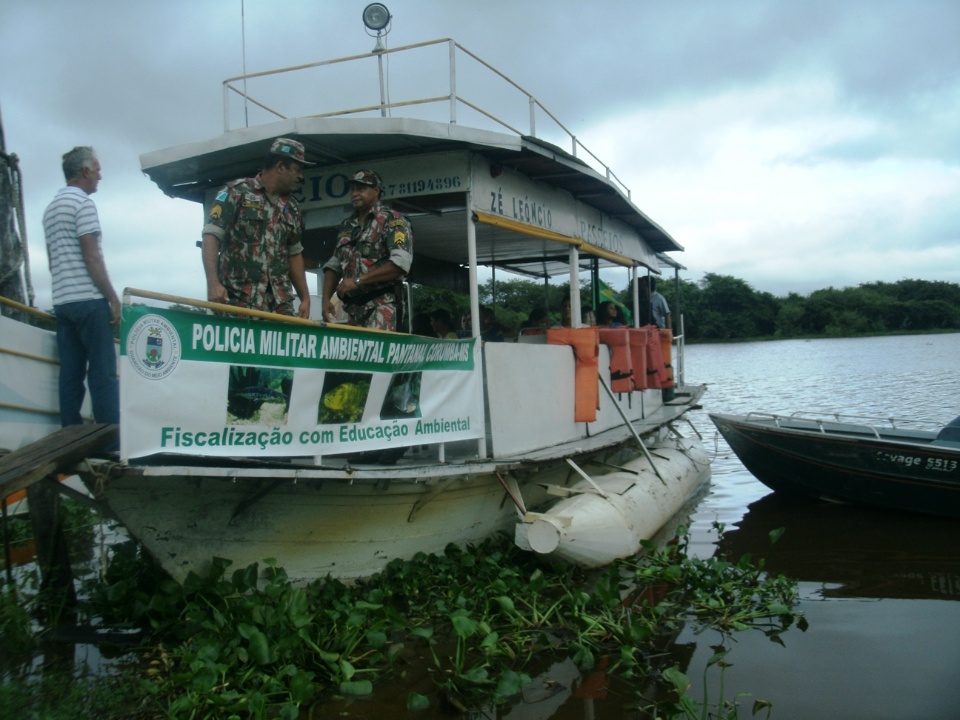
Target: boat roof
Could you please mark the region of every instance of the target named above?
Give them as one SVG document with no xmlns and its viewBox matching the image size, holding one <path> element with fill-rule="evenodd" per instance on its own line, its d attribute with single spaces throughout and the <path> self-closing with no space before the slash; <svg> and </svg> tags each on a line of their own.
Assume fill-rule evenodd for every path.
<svg viewBox="0 0 960 720">
<path fill-rule="evenodd" d="M 512 126 L 481 110 L 483 118 L 492 118 L 498 130 L 467 126 L 457 121 L 454 109 L 447 121 L 418 117 L 395 117 L 391 115 L 430 102 L 419 100 L 286 118 L 274 112 L 280 119 L 250 127 L 228 130 L 217 137 L 142 154 L 141 169 L 168 195 L 203 203 L 212 192 L 235 178 L 255 175 L 274 137 L 294 137 L 305 145 L 307 158 L 321 166 L 362 166 L 387 160 L 465 151 L 482 156 L 493 167 L 508 168 L 530 180 L 561 192 L 627 226 L 640 237 L 650 252 L 641 258 L 625 258 L 635 265 L 645 264 L 655 272 L 664 264 L 654 256 L 684 248 L 631 201 L 629 192 L 608 167 L 597 161 L 591 164 L 543 138 L 515 131 Z M 412 218 L 418 266 L 427 266 L 425 259 L 462 267 L 468 264 L 466 244 L 449 239 L 463 236 L 468 208 L 462 191 L 388 198 L 388 204 Z M 568 248 L 546 237 L 537 237 L 506 227 L 477 222 L 477 264 L 498 267 L 532 277 L 549 277 L 570 272 Z M 581 269 L 628 264 L 612 253 L 606 256 L 581 255 Z M 308 219 L 307 235 L 322 246 L 321 255 L 331 251 L 334 236 L 329 229 L 312 227 Z M 258 74 L 282 73 L 377 56 L 373 53 Z M 235 85 L 245 78 L 233 78 L 224 82 L 225 96 L 232 91 L 253 102 L 257 102 Z M 450 39 L 386 51 L 394 53 L 420 49 L 428 44 L 445 43 L 476 58 Z M 585 150 L 571 133 L 573 151 Z M 531 106 L 543 107 L 529 95 Z M 497 73 L 515 88 L 520 87 Z"/>
</svg>

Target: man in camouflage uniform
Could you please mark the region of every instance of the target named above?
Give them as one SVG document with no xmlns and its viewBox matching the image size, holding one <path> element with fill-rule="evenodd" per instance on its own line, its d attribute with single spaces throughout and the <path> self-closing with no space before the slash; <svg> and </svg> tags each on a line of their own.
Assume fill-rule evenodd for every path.
<svg viewBox="0 0 960 720">
<path fill-rule="evenodd" d="M 397 330 L 397 318 L 402 302 L 401 281 L 411 268 L 413 236 L 409 221 L 399 213 L 381 204 L 382 181 L 376 171 L 360 170 L 350 179 L 353 214 L 341 223 L 333 256 L 324 266 L 324 318 L 331 319 L 334 312 L 332 301 L 334 292 L 342 299 L 351 325 L 384 330 Z"/>
<path fill-rule="evenodd" d="M 292 285 L 300 299 L 298 317 L 309 318 L 310 302 L 301 243 L 303 223 L 297 200 L 291 194 L 303 180 L 302 167 L 315 164 L 306 161 L 304 145 L 284 137 L 274 140 L 266 157 L 263 171 L 253 178 L 236 180 L 225 186 L 218 194 L 203 229 L 202 253 L 209 301 L 288 315 L 294 315 Z"/>
</svg>

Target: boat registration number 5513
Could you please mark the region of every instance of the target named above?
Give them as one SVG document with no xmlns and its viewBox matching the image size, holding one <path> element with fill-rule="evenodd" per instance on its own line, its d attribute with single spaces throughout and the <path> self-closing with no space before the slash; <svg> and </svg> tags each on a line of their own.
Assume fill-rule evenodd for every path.
<svg viewBox="0 0 960 720">
<path fill-rule="evenodd" d="M 903 465 L 909 468 L 922 466 L 923 470 L 938 472 L 951 472 L 957 469 L 958 465 L 958 460 L 942 458 L 935 458 L 929 457 L 925 459 L 921 457 L 881 452 L 877 452 L 877 459 Z"/>
</svg>

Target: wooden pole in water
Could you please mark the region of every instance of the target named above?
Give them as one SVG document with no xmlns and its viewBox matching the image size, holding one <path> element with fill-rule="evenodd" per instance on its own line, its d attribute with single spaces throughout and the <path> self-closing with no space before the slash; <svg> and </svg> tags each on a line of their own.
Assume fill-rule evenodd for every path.
<svg viewBox="0 0 960 720">
<path fill-rule="evenodd" d="M 60 486 L 56 479 L 57 473 L 70 470 L 79 460 L 115 442 L 118 434 L 118 426 L 109 424 L 86 424 L 67 426 L 28 445 L 0 458 L 0 497 L 26 487 L 37 552 L 38 564 L 42 573 L 41 588 L 44 603 L 53 611 L 72 610 L 76 598 L 59 501 Z"/>
<path fill-rule="evenodd" d="M 41 571 L 41 601 L 48 610 L 48 619 L 61 615 L 63 610 L 70 612 L 75 608 L 77 599 L 63 524 L 60 500 L 59 484 L 54 476 L 47 476 L 42 480 L 27 487 L 29 513 L 37 550 L 37 563 Z"/>
</svg>

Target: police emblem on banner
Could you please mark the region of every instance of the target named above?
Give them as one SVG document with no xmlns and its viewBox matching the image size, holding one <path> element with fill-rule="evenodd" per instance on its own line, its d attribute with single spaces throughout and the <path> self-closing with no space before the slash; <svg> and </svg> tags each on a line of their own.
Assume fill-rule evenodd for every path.
<svg viewBox="0 0 960 720">
<path fill-rule="evenodd" d="M 145 365 L 156 370 L 166 363 L 163 359 L 163 340 L 161 328 L 155 326 L 148 328 L 146 342 L 146 352 L 143 361 Z"/>
<path fill-rule="evenodd" d="M 153 380 L 163 379 L 172 373 L 179 362 L 181 351 L 181 344 L 179 335 L 173 325 L 165 317 L 150 314 L 140 318 L 133 326 L 128 334 L 126 346 L 128 360 L 135 370 L 145 378 Z"/>
</svg>

